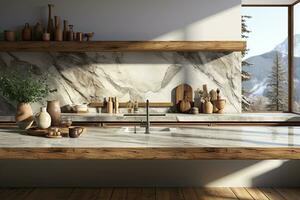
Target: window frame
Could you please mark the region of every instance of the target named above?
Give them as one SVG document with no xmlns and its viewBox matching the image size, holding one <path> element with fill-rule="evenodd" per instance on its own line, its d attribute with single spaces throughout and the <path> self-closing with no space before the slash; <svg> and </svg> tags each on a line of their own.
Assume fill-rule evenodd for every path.
<svg viewBox="0 0 300 200">
<path fill-rule="evenodd" d="M 300 3 L 300 0 L 298 0 L 292 4 L 275 4 L 277 5 L 271 4 L 242 4 L 242 7 L 283 7 L 288 8 L 288 58 L 288 110 L 286 111 L 265 111 L 262 113 L 296 113 L 293 108 L 294 90 L 294 6 Z M 247 112 L 247 111 L 243 113 L 257 113 L 255 112 Z"/>
</svg>

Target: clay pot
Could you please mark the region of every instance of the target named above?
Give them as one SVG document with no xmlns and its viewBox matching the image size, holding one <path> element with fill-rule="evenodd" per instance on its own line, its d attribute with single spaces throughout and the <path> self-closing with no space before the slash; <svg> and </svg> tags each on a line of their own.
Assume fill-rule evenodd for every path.
<svg viewBox="0 0 300 200">
<path fill-rule="evenodd" d="M 25 129 L 29 129 L 32 125 L 34 120 L 33 119 L 33 112 L 30 104 L 26 103 L 19 103 L 17 106 L 17 112 L 15 118 L 15 120 L 20 129 L 27 130 Z"/>
<path fill-rule="evenodd" d="M 41 107 L 41 109 L 40 113 L 39 113 L 35 116 L 36 122 L 38 127 L 42 129 L 46 129 L 50 127 L 51 125 L 51 118 L 50 114 L 46 111 L 46 107 Z"/>
<path fill-rule="evenodd" d="M 22 40 L 25 41 L 31 41 L 32 39 L 32 31 L 29 25 L 29 23 L 26 23 L 22 31 Z"/>
<path fill-rule="evenodd" d="M 4 37 L 5 41 L 15 41 L 16 39 L 15 32 L 13 31 L 4 31 Z"/>
<path fill-rule="evenodd" d="M 219 109 L 218 112 L 220 114 L 224 113 L 224 109 L 226 104 L 226 100 L 224 99 L 219 99 L 215 101 L 215 104 L 218 109 Z"/>
<path fill-rule="evenodd" d="M 60 104 L 58 100 L 53 100 L 55 101 L 48 101 L 47 106 L 47 112 L 50 114 L 51 118 L 51 125 L 54 126 L 59 126 L 60 124 L 61 117 L 61 113 Z"/>
<path fill-rule="evenodd" d="M 204 113 L 207 114 L 212 114 L 213 112 L 213 104 L 209 101 L 205 101 L 204 106 Z"/>
</svg>

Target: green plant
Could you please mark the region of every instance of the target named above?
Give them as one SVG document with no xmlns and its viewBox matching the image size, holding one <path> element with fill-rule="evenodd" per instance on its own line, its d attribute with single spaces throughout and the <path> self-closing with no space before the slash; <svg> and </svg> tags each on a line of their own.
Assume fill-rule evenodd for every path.
<svg viewBox="0 0 300 200">
<path fill-rule="evenodd" d="M 8 71 L 0 75 L 0 94 L 5 98 L 16 103 L 33 103 L 41 100 L 47 96 L 50 92 L 49 88 L 47 84 L 47 76 L 43 75 L 39 76 L 35 76 L 31 68 L 24 70 Z"/>
</svg>

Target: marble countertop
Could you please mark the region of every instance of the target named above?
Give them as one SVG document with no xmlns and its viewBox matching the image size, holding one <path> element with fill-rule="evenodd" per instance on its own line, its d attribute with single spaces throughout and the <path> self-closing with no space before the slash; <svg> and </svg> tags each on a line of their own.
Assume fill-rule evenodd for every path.
<svg viewBox="0 0 300 200">
<path fill-rule="evenodd" d="M 216 122 L 220 121 L 225 122 L 274 122 L 272 121 L 281 122 L 295 122 L 300 121 L 300 115 L 291 113 L 251 113 L 229 114 L 200 114 L 194 115 L 190 114 L 168 113 L 167 112 L 166 116 L 151 116 L 150 119 L 153 122 L 211 122 L 215 121 Z M 93 122 L 134 122 L 143 120 L 146 117 L 136 116 L 125 116 L 122 114 L 108 114 L 104 113 L 100 114 L 93 113 L 83 114 L 68 114 L 64 113 L 62 116 L 70 118 L 74 121 L 79 121 L 86 122 L 84 121 Z M 0 121 L 5 122 L 14 122 L 14 116 L 0 116 Z"/>
<path fill-rule="evenodd" d="M 41 137 L 29 136 L 24 132 L 14 128 L 10 129 L 0 129 L 0 148 L 3 147 L 34 147 L 38 148 L 47 147 L 97 148 L 117 148 L 138 147 L 146 148 L 165 147 L 184 147 L 258 147 L 300 147 L 300 127 L 265 127 L 261 126 L 257 127 L 249 126 L 235 126 L 231 127 L 227 126 L 223 127 L 218 126 L 216 127 L 203 127 L 183 128 L 165 128 L 153 127 L 152 133 L 144 135 L 142 127 L 141 131 L 135 134 L 132 132 L 126 132 L 126 128 L 109 128 L 87 127 L 85 132 L 78 138 L 65 138 L 53 139 Z M 167 132 L 163 130 L 168 129 Z"/>
<path fill-rule="evenodd" d="M 300 159 L 300 127 L 275 127 L 231 126 L 222 127 L 219 126 L 215 127 L 172 128 L 165 128 L 153 127 L 152 133 L 145 135 L 142 131 L 135 134 L 132 132 L 126 132 L 126 128 L 107 128 L 87 127 L 85 132 L 78 138 L 67 138 L 53 139 L 41 137 L 28 136 L 23 132 L 15 128 L 0 129 L 0 159 L 280 159 Z"/>
</svg>

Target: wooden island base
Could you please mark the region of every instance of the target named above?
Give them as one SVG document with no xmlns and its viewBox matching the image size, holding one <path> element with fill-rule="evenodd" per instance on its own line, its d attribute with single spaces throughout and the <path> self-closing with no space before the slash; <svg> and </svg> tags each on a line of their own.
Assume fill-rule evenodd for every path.
<svg viewBox="0 0 300 200">
<path fill-rule="evenodd" d="M 115 160 L 258 160 L 279 159 L 300 160 L 300 148 L 228 148 L 0 148 L 0 159 L 31 159 L 35 160 L 42 159 L 64 159 L 68 160 L 77 159 L 84 159 Z"/>
</svg>

